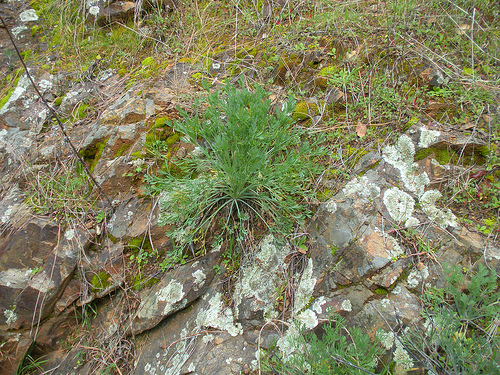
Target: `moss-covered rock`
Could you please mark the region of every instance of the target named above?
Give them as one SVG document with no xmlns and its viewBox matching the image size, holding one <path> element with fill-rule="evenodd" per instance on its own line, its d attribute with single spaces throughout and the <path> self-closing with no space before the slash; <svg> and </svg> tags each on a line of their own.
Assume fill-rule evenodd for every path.
<svg viewBox="0 0 500 375">
<path fill-rule="evenodd" d="M 305 102 L 307 101 L 302 101 L 297 103 L 295 108 L 293 112 L 292 113 L 292 119 L 296 121 L 302 121 L 310 119 L 319 113 L 318 108 L 318 107 L 315 103 Z"/>
</svg>

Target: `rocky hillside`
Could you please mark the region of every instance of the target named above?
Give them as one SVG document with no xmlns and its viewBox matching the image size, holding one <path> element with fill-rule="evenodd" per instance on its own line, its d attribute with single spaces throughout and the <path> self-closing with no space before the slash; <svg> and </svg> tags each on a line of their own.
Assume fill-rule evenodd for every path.
<svg viewBox="0 0 500 375">
<path fill-rule="evenodd" d="M 356 1 L 142 1 L 0 0 L 0 241 L 0 374 L 364 374 L 460 374 L 500 373 L 499 240 L 500 176 L 500 7 L 496 1 Z"/>
</svg>

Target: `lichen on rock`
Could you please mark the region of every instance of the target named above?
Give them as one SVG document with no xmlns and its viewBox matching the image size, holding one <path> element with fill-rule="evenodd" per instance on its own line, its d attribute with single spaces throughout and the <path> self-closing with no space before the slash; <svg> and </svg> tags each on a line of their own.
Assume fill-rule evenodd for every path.
<svg viewBox="0 0 500 375">
<path fill-rule="evenodd" d="M 163 315 L 168 315 L 172 309 L 175 303 L 179 302 L 184 296 L 183 289 L 183 285 L 176 281 L 171 281 L 167 286 L 159 291 L 157 297 L 158 302 L 166 302 L 164 309 Z"/>
<path fill-rule="evenodd" d="M 406 135 L 403 135 L 399 138 L 396 146 L 386 146 L 383 150 L 383 157 L 385 161 L 400 171 L 401 177 L 405 186 L 409 191 L 415 193 L 419 198 L 424 192 L 425 186 L 429 184 L 430 180 L 425 172 L 419 174 L 415 173 L 418 171 L 417 164 L 414 162 L 415 148 L 411 138 Z"/>
<path fill-rule="evenodd" d="M 435 206 L 435 202 L 442 197 L 440 192 L 436 190 L 429 190 L 424 193 L 420 199 L 420 203 L 422 207 L 423 212 L 429 217 L 429 219 L 435 222 L 440 226 L 444 228 L 449 226 L 456 227 L 457 225 L 456 216 L 449 209 L 441 210 Z"/>
<path fill-rule="evenodd" d="M 426 148 L 430 146 L 434 141 L 441 133 L 439 131 L 429 130 L 422 126 L 420 129 L 420 137 L 418 146 L 422 148 Z"/>
<path fill-rule="evenodd" d="M 311 258 L 309 258 L 308 263 L 304 271 L 303 271 L 301 279 L 295 295 L 294 307 L 293 312 L 297 313 L 308 305 L 312 295 L 316 282 L 316 278 L 312 278 L 313 270 L 313 262 Z"/>
<path fill-rule="evenodd" d="M 401 190 L 396 187 L 386 190 L 383 197 L 383 201 L 392 219 L 397 222 L 406 222 L 410 218 L 413 213 L 415 203 L 413 198 L 408 194 Z"/>
<path fill-rule="evenodd" d="M 352 180 L 345 186 L 343 190 L 344 194 L 348 197 L 357 194 L 371 201 L 375 199 L 380 196 L 380 188 L 369 180 L 366 176 L 363 176 L 358 179 L 356 177 Z"/>
<path fill-rule="evenodd" d="M 211 297 L 209 301 L 209 308 L 203 311 L 197 316 L 196 321 L 197 326 L 202 327 L 210 327 L 222 330 L 228 332 L 232 337 L 242 333 L 242 328 L 240 323 L 234 323 L 234 316 L 231 308 L 224 306 L 224 302 L 222 301 L 220 293 L 217 293 Z"/>
</svg>

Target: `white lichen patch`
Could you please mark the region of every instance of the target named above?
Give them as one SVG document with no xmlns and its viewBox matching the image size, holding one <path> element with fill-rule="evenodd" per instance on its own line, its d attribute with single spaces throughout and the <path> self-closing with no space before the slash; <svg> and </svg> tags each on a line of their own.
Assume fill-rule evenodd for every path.
<svg viewBox="0 0 500 375">
<path fill-rule="evenodd" d="M 303 351 L 303 345 L 300 339 L 300 332 L 296 328 L 296 327 L 292 325 L 281 338 L 277 341 L 276 345 L 282 353 L 284 362 L 288 362 L 291 357 L 295 352 L 299 353 Z"/>
<path fill-rule="evenodd" d="M 296 318 L 296 320 L 306 329 L 310 329 L 315 328 L 318 324 L 319 322 L 317 316 L 314 311 L 310 310 L 312 309 L 308 309 L 300 313 Z"/>
<path fill-rule="evenodd" d="M 345 311 L 350 312 L 352 311 L 352 305 L 349 299 L 345 299 L 342 303 L 341 305 L 341 309 Z"/>
<path fill-rule="evenodd" d="M 391 303 L 389 299 L 385 298 L 381 300 L 381 306 L 385 308 L 388 308 L 389 307 Z"/>
<path fill-rule="evenodd" d="M 159 367 L 163 366 L 162 375 L 177 375 L 181 374 L 181 369 L 189 359 L 192 353 L 188 350 L 189 340 L 181 340 L 170 349 L 174 350 L 172 356 L 169 351 L 165 351 L 163 354 L 164 357 L 168 357 L 167 363 L 169 367 L 162 365 L 160 361 L 155 362 Z M 148 362 L 144 369 L 144 373 L 149 374 L 156 374 L 156 368 Z M 188 331 L 184 329 L 180 332 L 180 337 L 185 337 L 189 335 Z M 145 369 L 149 365 L 150 366 L 148 370 Z"/>
<path fill-rule="evenodd" d="M 28 9 L 19 14 L 19 18 L 21 21 L 22 22 L 26 22 L 37 21 L 38 19 L 38 17 L 35 10 L 33 9 Z"/>
<path fill-rule="evenodd" d="M 12 34 L 16 37 L 21 33 L 24 31 L 28 30 L 28 27 L 25 25 L 19 25 L 21 26 L 13 27 L 11 30 Z"/>
<path fill-rule="evenodd" d="M 90 15 L 91 15 L 95 17 L 99 14 L 100 10 L 98 6 L 91 6 L 88 11 Z"/>
<path fill-rule="evenodd" d="M 420 282 L 421 282 L 429 277 L 429 273 L 427 265 L 423 265 L 421 270 L 417 269 L 413 269 L 409 274 L 407 278 L 407 283 L 410 288 L 414 288 L 418 286 Z"/>
<path fill-rule="evenodd" d="M 418 146 L 422 148 L 428 148 L 441 133 L 439 131 L 429 130 L 424 127 L 420 127 L 420 137 Z"/>
<path fill-rule="evenodd" d="M 272 257 L 274 257 L 278 252 L 278 250 L 274 244 L 274 237 L 271 235 L 267 235 L 263 240 L 260 245 L 260 250 L 258 254 L 256 254 L 256 258 L 257 258 L 264 262 L 270 261 Z"/>
<path fill-rule="evenodd" d="M 457 227 L 456 216 L 448 209 L 443 210 L 436 208 L 435 203 L 442 196 L 440 192 L 436 190 L 429 190 L 423 194 L 420 200 L 423 212 L 429 217 L 429 219 L 435 222 L 440 226 L 444 228 L 448 226 Z"/>
<path fill-rule="evenodd" d="M 416 163 L 414 163 L 415 148 L 411 139 L 407 135 L 402 135 L 399 139 L 396 146 L 386 146 L 383 150 L 383 159 L 395 168 L 399 170 L 403 183 L 408 190 L 414 193 L 419 197 L 424 193 L 425 186 L 429 184 L 430 181 L 426 173 L 416 174 L 418 169 Z"/>
<path fill-rule="evenodd" d="M 386 332 L 381 329 L 379 329 L 376 334 L 382 346 L 387 350 L 391 350 L 395 345 L 394 358 L 395 362 L 401 365 L 405 369 L 409 369 L 414 367 L 413 361 L 401 342 L 401 340 L 397 339 L 392 331 L 390 332 Z"/>
<path fill-rule="evenodd" d="M 203 344 L 206 344 L 212 342 L 215 338 L 216 337 L 212 334 L 207 334 L 203 336 L 201 341 L 202 341 Z"/>
<path fill-rule="evenodd" d="M 206 310 L 203 311 L 197 316 L 196 321 L 197 326 L 202 327 L 210 327 L 226 331 L 232 336 L 236 336 L 242 333 L 242 328 L 240 323 L 234 323 L 233 313 L 231 308 L 224 306 L 220 293 L 216 293 L 210 300 L 209 303 L 210 307 Z"/>
<path fill-rule="evenodd" d="M 397 169 L 401 170 L 406 169 L 414 163 L 414 158 L 415 150 L 414 145 L 411 139 L 407 135 L 403 135 L 399 138 L 396 146 L 388 145 L 383 150 L 383 159 Z"/>
<path fill-rule="evenodd" d="M 384 330 L 380 329 L 379 329 L 376 334 L 377 337 L 379 341 L 384 349 L 389 350 L 392 348 L 394 341 L 394 334 L 391 330 L 391 332 L 385 332 Z"/>
<path fill-rule="evenodd" d="M 326 297 L 321 296 L 315 300 L 311 308 L 312 310 L 318 314 L 321 314 L 323 311 L 322 305 L 326 303 L 327 302 L 325 298 Z"/>
<path fill-rule="evenodd" d="M 64 235 L 67 240 L 70 241 L 75 237 L 75 230 L 73 229 L 68 229 L 65 233 Z"/>
<path fill-rule="evenodd" d="M 393 237 L 387 234 L 388 233 L 383 233 L 384 240 L 390 242 L 391 246 L 387 246 L 386 249 L 390 258 L 396 258 L 404 254 L 404 252 L 397 240 Z M 389 248 L 392 247 L 392 250 Z"/>
<path fill-rule="evenodd" d="M 173 309 L 174 304 L 180 301 L 184 297 L 183 286 L 182 284 L 174 280 L 165 287 L 160 290 L 157 295 L 157 302 L 167 302 L 164 308 L 163 315 L 168 315 Z"/>
<path fill-rule="evenodd" d="M 18 317 L 14 310 L 15 310 L 15 306 L 11 309 L 13 310 L 6 310 L 4 311 L 4 315 L 6 318 L 6 324 L 9 325 L 16 322 Z"/>
<path fill-rule="evenodd" d="M 398 340 L 396 340 L 395 343 L 396 349 L 394 353 L 394 361 L 399 364 L 405 369 L 410 369 L 414 367 L 414 364 L 409 354 L 403 346 L 403 344 Z"/>
<path fill-rule="evenodd" d="M 8 270 L 0 272 L 0 285 L 16 289 L 23 289 L 27 286 L 29 281 L 29 277 L 32 272 L 31 270 L 19 269 L 8 269 Z"/>
<path fill-rule="evenodd" d="M 418 219 L 411 216 L 411 217 L 407 218 L 409 219 L 405 222 L 405 227 L 407 228 L 419 226 L 420 222 Z"/>
<path fill-rule="evenodd" d="M 39 81 L 38 86 L 39 90 L 43 93 L 52 89 L 54 85 L 53 84 L 51 81 L 44 79 L 43 79 Z"/>
<path fill-rule="evenodd" d="M 296 314 L 309 304 L 314 288 L 316 284 L 316 278 L 312 278 L 313 270 L 313 262 L 311 258 L 309 258 L 308 263 L 303 273 L 298 287 L 295 296 L 293 313 Z"/>
<path fill-rule="evenodd" d="M 19 99 L 19 98 L 24 96 L 28 87 L 30 86 L 30 82 L 29 79 L 26 74 L 23 74 L 20 78 L 16 87 L 12 93 L 8 100 L 5 104 L 0 110 L 0 115 L 2 115 L 6 113 L 11 105 L 13 103 Z"/>
<path fill-rule="evenodd" d="M 30 280 L 29 284 L 32 288 L 37 290 L 43 293 L 47 293 L 49 290 L 54 289 L 56 287 L 54 282 L 51 278 L 45 271 L 42 271 L 38 273 Z"/>
<path fill-rule="evenodd" d="M 403 173 L 401 174 L 403 182 L 406 188 L 410 191 L 414 193 L 419 197 L 424 193 L 424 189 L 430 182 L 427 173 L 424 172 L 420 174 L 416 174 L 412 171 L 408 169 L 408 173 Z"/>
<path fill-rule="evenodd" d="M 290 251 L 289 246 L 276 246 L 274 236 L 268 235 L 261 241 L 260 250 L 254 255 L 259 262 L 254 261 L 246 262 L 241 266 L 240 271 L 241 276 L 235 287 L 233 298 L 235 302 L 235 313 L 239 314 L 238 307 L 245 298 L 254 298 L 250 307 L 255 311 L 260 309 L 264 311 L 264 315 L 269 318 L 274 317 L 274 312 L 275 307 L 273 303 L 276 290 L 279 286 L 279 280 L 278 269 L 283 266 L 283 260 Z"/>
<path fill-rule="evenodd" d="M 335 213 L 337 210 L 337 205 L 335 201 L 331 200 L 329 200 L 325 205 L 326 210 L 331 214 Z"/>
<path fill-rule="evenodd" d="M 387 190 L 384 194 L 383 201 L 392 219 L 397 222 L 404 222 L 410 218 L 414 210 L 414 201 L 412 197 L 408 194 L 395 187 Z"/>
<path fill-rule="evenodd" d="M 0 219 L 3 224 L 4 222 L 4 224 L 8 222 L 12 213 L 12 207 L 8 207 L 10 208 L 7 208 Z"/>
<path fill-rule="evenodd" d="M 364 176 L 358 179 L 356 177 L 352 180 L 344 187 L 343 192 L 347 198 L 356 194 L 371 201 L 375 199 L 380 196 L 380 188 L 376 185 L 374 183 L 370 182 L 368 178 Z"/>
<path fill-rule="evenodd" d="M 199 269 L 194 272 L 193 273 L 192 275 L 195 280 L 194 285 L 193 287 L 195 291 L 199 289 L 204 283 L 206 278 L 206 274 L 200 269 Z"/>
</svg>

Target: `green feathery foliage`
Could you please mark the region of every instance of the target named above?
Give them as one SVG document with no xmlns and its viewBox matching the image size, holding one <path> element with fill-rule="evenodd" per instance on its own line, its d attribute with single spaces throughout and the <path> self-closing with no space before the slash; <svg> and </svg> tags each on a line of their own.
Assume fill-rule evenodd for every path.
<svg viewBox="0 0 500 375">
<path fill-rule="evenodd" d="M 161 224 L 173 224 L 177 227 L 171 233 L 179 244 L 186 244 L 205 239 L 208 228 L 219 228 L 218 233 L 224 235 L 238 228 L 238 233 L 244 235 L 258 221 L 262 222 L 272 231 L 284 232 L 292 228 L 293 223 L 302 222 L 309 213 L 305 205 L 310 194 L 311 180 L 321 171 L 314 158 L 324 153 L 324 149 L 303 139 L 305 131 L 294 128 L 289 113 L 294 109 L 294 99 L 289 99 L 281 108 L 272 113 L 267 94 L 260 86 L 253 93 L 245 88 L 240 89 L 227 83 L 222 91 L 215 92 L 208 97 L 208 108 L 197 117 L 180 110 L 184 120 L 175 123 L 175 129 L 185 135 L 188 141 L 197 146 L 190 156 L 178 163 L 184 177 L 179 178 L 170 173 L 147 177 L 152 194 L 160 192 L 160 204 L 162 209 Z"/>
</svg>

